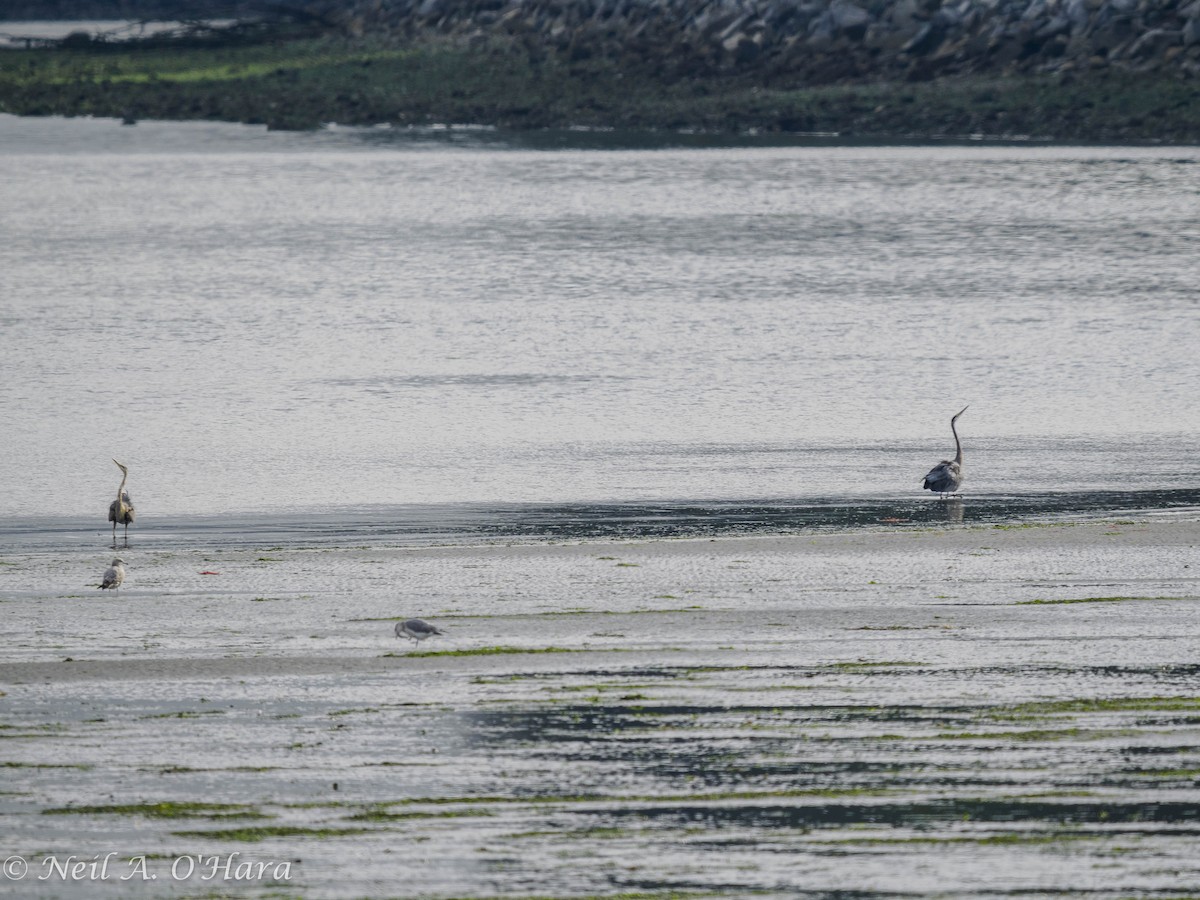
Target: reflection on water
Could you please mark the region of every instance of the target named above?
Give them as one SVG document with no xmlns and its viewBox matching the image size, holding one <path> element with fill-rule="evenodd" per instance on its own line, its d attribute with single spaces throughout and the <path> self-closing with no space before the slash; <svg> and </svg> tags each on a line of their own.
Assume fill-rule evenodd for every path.
<svg viewBox="0 0 1200 900">
<path fill-rule="evenodd" d="M 478 504 L 416 505 L 345 510 L 308 515 L 160 517 L 147 516 L 134 527 L 129 546 L 153 549 L 186 547 L 319 546 L 467 544 L 490 541 L 609 540 L 758 536 L 794 533 L 810 529 L 841 530 L 864 528 L 1032 522 L 1077 517 L 1200 509 L 1200 489 L 1070 492 L 1029 496 L 978 496 L 963 498 L 904 500 L 880 499 L 856 501 L 768 500 L 753 502 L 701 502 L 489 505 Z M 17 518 L 0 522 L 0 540 L 14 549 L 53 547 L 91 550 L 110 537 L 94 520 Z"/>
<path fill-rule="evenodd" d="M 964 522 L 965 510 L 965 503 L 962 498 L 952 497 L 943 501 L 942 511 L 944 512 L 946 520 L 952 524 L 961 524 Z"/>
</svg>

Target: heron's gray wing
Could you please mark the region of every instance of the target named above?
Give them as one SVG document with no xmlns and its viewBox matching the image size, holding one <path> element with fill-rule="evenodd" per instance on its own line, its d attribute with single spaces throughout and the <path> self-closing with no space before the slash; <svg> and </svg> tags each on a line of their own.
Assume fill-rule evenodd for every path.
<svg viewBox="0 0 1200 900">
<path fill-rule="evenodd" d="M 960 480 L 960 467 L 952 461 L 942 461 L 925 476 L 924 487 L 934 491 L 944 492 L 956 489 Z"/>
<path fill-rule="evenodd" d="M 926 476 L 926 480 L 934 480 L 945 477 L 950 474 L 950 470 L 953 465 L 952 461 L 943 460 L 929 471 Z"/>
</svg>

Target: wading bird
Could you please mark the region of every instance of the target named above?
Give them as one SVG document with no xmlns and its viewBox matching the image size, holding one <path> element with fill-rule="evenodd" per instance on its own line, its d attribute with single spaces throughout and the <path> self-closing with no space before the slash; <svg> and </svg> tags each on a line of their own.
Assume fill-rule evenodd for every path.
<svg viewBox="0 0 1200 900">
<path fill-rule="evenodd" d="M 928 473 L 924 478 L 923 488 L 939 493 L 943 497 L 957 493 L 964 479 L 962 462 L 963 458 L 962 446 L 955 427 L 956 421 L 968 407 L 965 407 L 951 418 L 951 429 L 954 436 L 956 447 L 956 457 L 952 460 L 943 460 Z"/>
<path fill-rule="evenodd" d="M 441 630 L 418 618 L 412 618 L 399 623 L 395 626 L 395 633 L 397 637 L 407 637 L 413 639 L 418 646 L 421 641 L 435 635 L 444 635 Z"/>
<path fill-rule="evenodd" d="M 111 566 L 105 571 L 100 589 L 117 589 L 123 582 L 125 575 L 125 570 L 122 558 L 115 558 L 112 562 Z"/>
<path fill-rule="evenodd" d="M 123 477 L 117 492 L 117 498 L 110 505 L 107 519 L 113 523 L 113 546 L 116 547 L 116 529 L 118 522 L 125 525 L 125 543 L 128 547 L 128 525 L 135 520 L 135 510 L 129 494 L 124 490 L 128 475 L 127 467 L 113 458 L 114 463 L 122 470 Z"/>
</svg>

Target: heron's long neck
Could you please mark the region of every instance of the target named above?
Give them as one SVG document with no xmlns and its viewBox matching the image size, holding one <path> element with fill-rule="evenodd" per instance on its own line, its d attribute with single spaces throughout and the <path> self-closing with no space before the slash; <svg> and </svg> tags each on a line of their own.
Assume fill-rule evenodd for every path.
<svg viewBox="0 0 1200 900">
<path fill-rule="evenodd" d="M 124 494 L 124 489 L 127 479 L 127 474 L 124 474 L 117 493 L 117 505 L 119 510 L 124 508 L 123 498 Z"/>
<path fill-rule="evenodd" d="M 956 430 L 956 424 L 954 419 L 952 419 L 951 424 L 952 432 L 955 438 L 956 450 L 955 462 L 961 465 L 963 456 L 961 443 Z"/>
</svg>

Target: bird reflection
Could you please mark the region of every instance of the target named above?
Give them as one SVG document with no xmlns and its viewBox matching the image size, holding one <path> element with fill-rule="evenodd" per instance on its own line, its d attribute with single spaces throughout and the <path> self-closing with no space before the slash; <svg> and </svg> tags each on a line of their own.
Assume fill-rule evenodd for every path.
<svg viewBox="0 0 1200 900">
<path fill-rule="evenodd" d="M 939 504 L 942 513 L 951 524 L 962 524 L 964 517 L 964 502 L 962 497 L 947 497 L 944 503 Z"/>
</svg>

